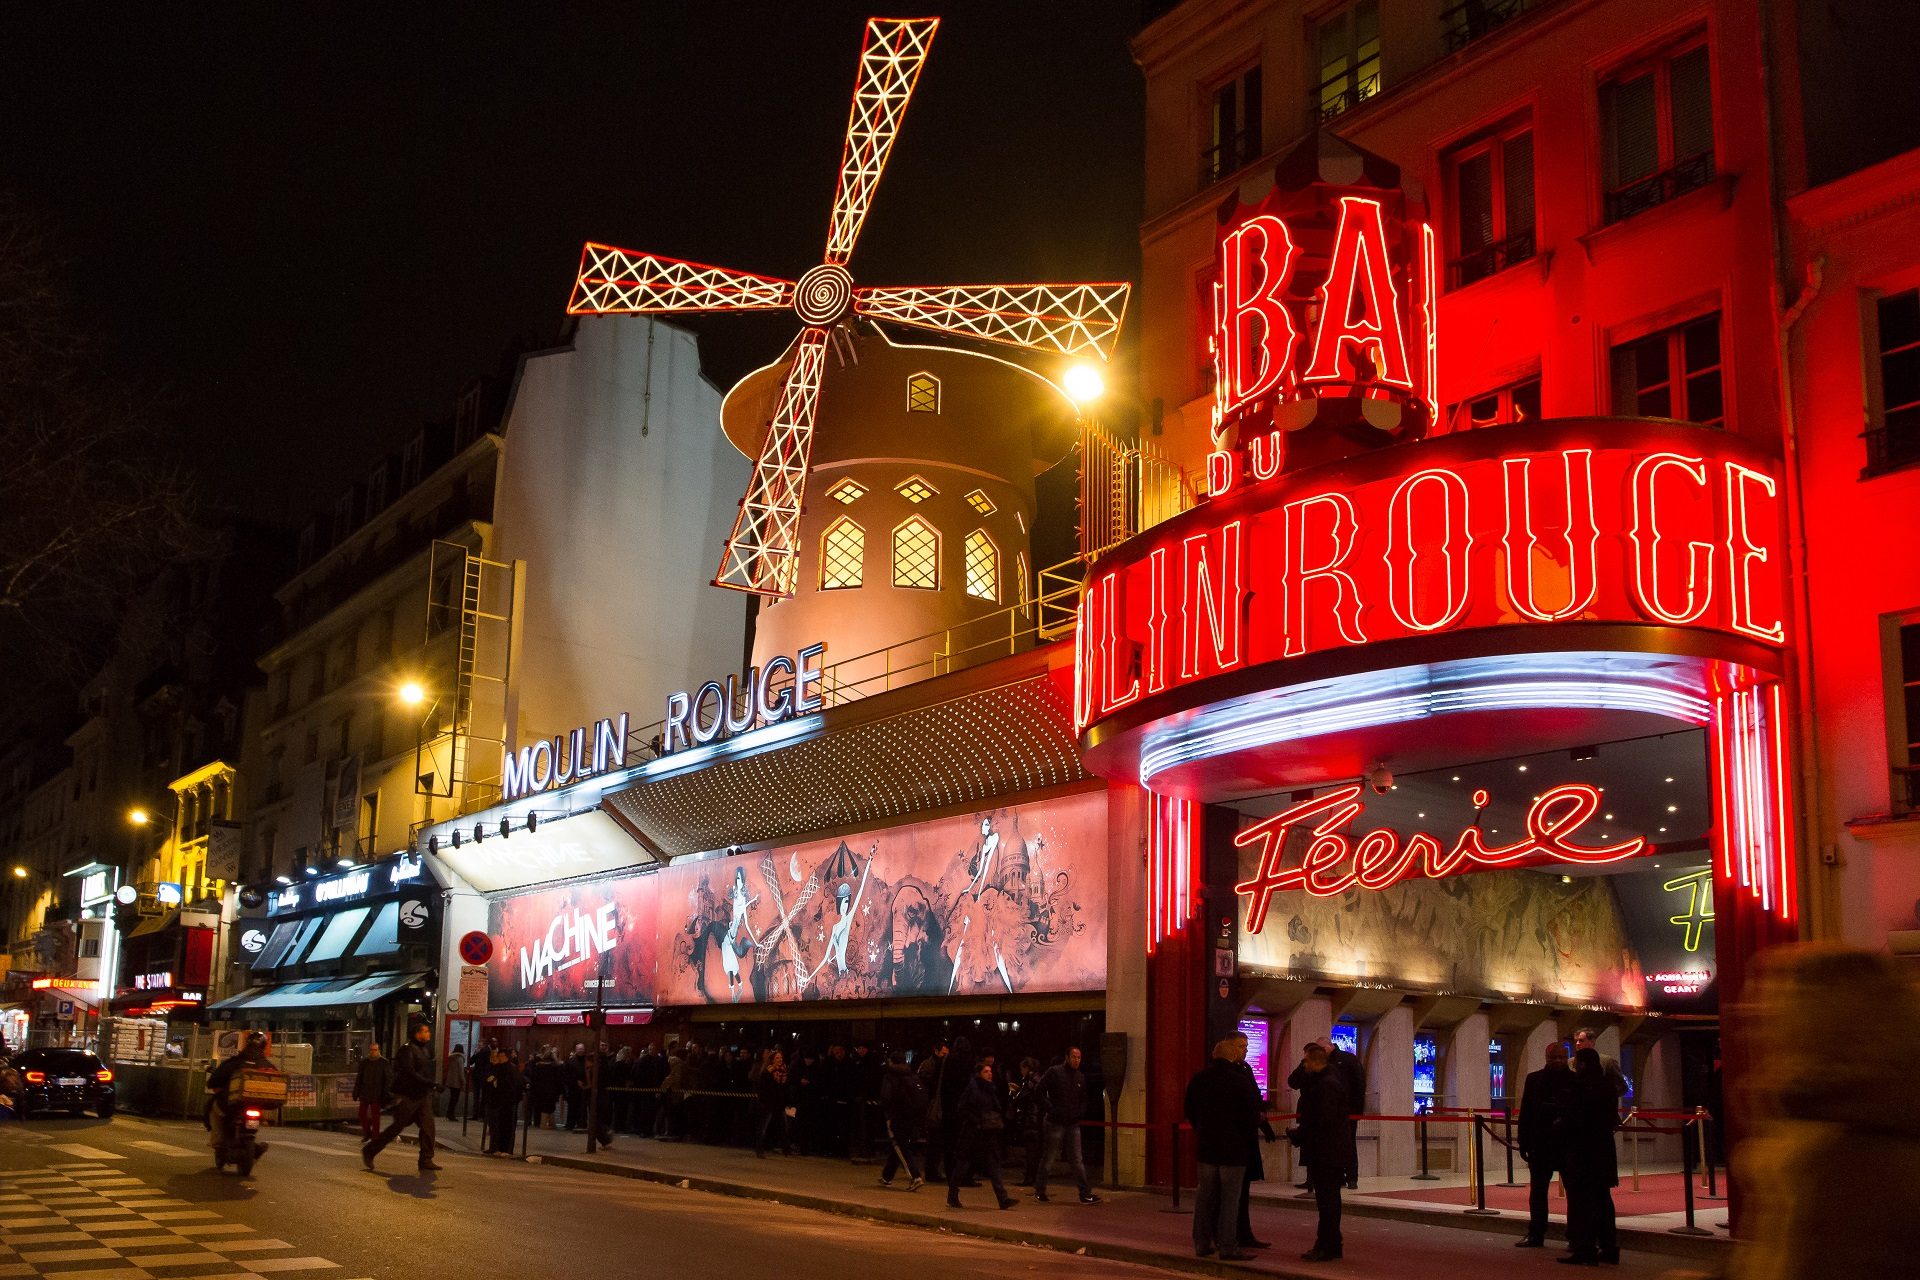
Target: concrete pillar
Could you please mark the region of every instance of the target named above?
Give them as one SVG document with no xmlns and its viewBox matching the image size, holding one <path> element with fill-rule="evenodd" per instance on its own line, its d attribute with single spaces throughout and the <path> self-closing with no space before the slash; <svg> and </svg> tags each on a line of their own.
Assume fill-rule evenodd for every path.
<svg viewBox="0 0 1920 1280">
<path fill-rule="evenodd" d="M 1482 1110 L 1491 1106 L 1490 1066 L 1491 1062 L 1489 1022 L 1485 1013 L 1474 1013 L 1465 1018 L 1455 1027 L 1445 1053 L 1444 1076 L 1439 1084 L 1447 1105 Z"/>
<path fill-rule="evenodd" d="M 1634 1074 L 1636 1089 L 1635 1105 L 1642 1110 L 1680 1111 L 1683 1103 L 1681 1053 L 1678 1034 L 1668 1033 L 1638 1050 Z M 1642 1136 L 1642 1160 L 1677 1163 L 1682 1159 L 1677 1135 Z M 1675 1121 L 1656 1121 L 1662 1127 L 1674 1127 Z"/>
<path fill-rule="evenodd" d="M 1519 1061 L 1509 1065 L 1509 1092 L 1516 1101 L 1520 1096 L 1526 1075 L 1545 1066 L 1546 1046 L 1561 1039 L 1557 1023 L 1549 1017 L 1537 1025 L 1530 1031 L 1521 1049 Z"/>
<path fill-rule="evenodd" d="M 1311 996 L 1297 1006 L 1284 1024 L 1275 1024 L 1286 1028 L 1278 1043 L 1273 1048 L 1276 1091 L 1284 1088 L 1286 1078 L 1301 1059 L 1303 1046 L 1315 1039 L 1327 1041 L 1333 1022 L 1331 1003 L 1325 996 Z M 1290 1094 L 1287 1099 L 1290 1108 L 1295 1100 Z"/>
<path fill-rule="evenodd" d="M 1134 788 L 1116 787 L 1108 791 L 1109 882 L 1108 886 L 1106 1031 L 1127 1036 L 1128 1066 L 1113 1117 L 1122 1123 L 1144 1124 L 1148 1113 L 1148 973 L 1144 942 L 1144 853 L 1141 820 L 1142 793 Z M 1117 1145 L 1118 1179 L 1124 1186 L 1141 1186 L 1147 1183 L 1147 1135 L 1143 1129 L 1111 1130 Z"/>
<path fill-rule="evenodd" d="M 1377 1115 L 1411 1115 L 1414 1109 L 1413 1076 L 1413 1041 L 1415 1033 L 1413 1011 L 1405 1005 L 1389 1010 L 1363 1031 L 1361 1036 L 1372 1099 L 1369 1105 L 1378 1108 Z M 1362 1135 L 1371 1127 L 1377 1132 L 1378 1176 L 1408 1176 L 1418 1170 L 1415 1125 L 1400 1120 L 1363 1123 Z"/>
</svg>

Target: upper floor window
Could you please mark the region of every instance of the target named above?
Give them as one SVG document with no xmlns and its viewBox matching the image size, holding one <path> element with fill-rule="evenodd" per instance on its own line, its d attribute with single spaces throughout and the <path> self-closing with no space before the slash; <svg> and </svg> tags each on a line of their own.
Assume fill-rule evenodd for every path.
<svg viewBox="0 0 1920 1280">
<path fill-rule="evenodd" d="M 1715 176 L 1713 117 L 1709 52 L 1705 42 L 1697 42 L 1677 52 L 1666 52 L 1624 68 L 1602 84 L 1600 92 L 1606 190 L 1604 214 L 1607 223 L 1626 219 L 1709 183 Z"/>
<path fill-rule="evenodd" d="M 826 590 L 857 588 L 863 584 L 864 533 L 863 527 L 844 516 L 831 524 L 822 536 L 821 571 L 821 589 Z"/>
<path fill-rule="evenodd" d="M 1318 122 L 1328 121 L 1378 93 L 1381 86 L 1378 0 L 1360 0 L 1339 11 L 1317 20 L 1314 44 L 1317 51 L 1318 83 L 1313 93 Z"/>
<path fill-rule="evenodd" d="M 417 433 L 403 446 L 401 463 L 400 488 L 403 492 L 410 489 L 421 481 L 425 443 L 423 434 Z"/>
<path fill-rule="evenodd" d="M 384 510 L 387 504 L 387 490 L 388 466 L 384 461 L 370 472 L 365 483 L 365 508 L 368 519 Z"/>
<path fill-rule="evenodd" d="M 1867 441 L 1867 474 L 1876 474 L 1920 461 L 1920 289 L 1910 289 L 1877 298 L 1875 306 L 1877 361 L 1869 371 L 1870 396 Z"/>
<path fill-rule="evenodd" d="M 999 556 L 997 547 L 984 530 L 975 530 L 967 535 L 964 545 L 964 563 L 967 595 L 997 603 L 999 598 L 998 577 Z"/>
<path fill-rule="evenodd" d="M 1541 417 L 1541 378 L 1536 374 L 1528 378 L 1484 393 L 1451 406 L 1447 413 L 1448 431 L 1458 431 L 1537 420 Z"/>
<path fill-rule="evenodd" d="M 1530 0 L 1459 0 L 1443 10 L 1441 16 L 1446 33 L 1449 51 L 1454 53 L 1517 18 L 1530 7 Z"/>
<path fill-rule="evenodd" d="M 455 417 L 454 447 L 456 452 L 470 445 L 480 432 L 483 387 L 481 383 L 475 382 L 464 391 L 457 403 Z"/>
<path fill-rule="evenodd" d="M 917 515 L 908 519 L 895 529 L 892 536 L 893 552 L 892 582 L 895 587 L 937 590 L 939 583 L 938 563 L 939 555 L 939 534 L 933 527 Z"/>
<path fill-rule="evenodd" d="M 333 540 L 336 544 L 343 540 L 353 529 L 356 515 L 355 492 L 350 488 L 336 499 L 333 515 Z"/>
<path fill-rule="evenodd" d="M 1612 399 L 1614 412 L 1634 416 L 1670 418 L 1714 426 L 1725 426 L 1719 311 L 1611 348 Z"/>
<path fill-rule="evenodd" d="M 1211 184 L 1251 162 L 1261 153 L 1262 80 L 1260 67 L 1256 65 L 1212 88 L 1209 95 L 1207 140 L 1202 152 L 1200 174 L 1202 185 Z"/>
<path fill-rule="evenodd" d="M 1911 812 L 1920 808 L 1920 620 L 1909 620 L 1897 625 L 1897 652 L 1889 668 L 1889 676 L 1898 681 L 1897 687 L 1889 689 L 1890 698 L 1889 719 L 1899 728 L 1891 735 L 1895 758 L 1893 762 L 1893 799 L 1895 812 Z"/>
<path fill-rule="evenodd" d="M 922 372 L 910 376 L 907 385 L 907 408 L 908 412 L 940 413 L 941 380 L 930 374 Z"/>
<path fill-rule="evenodd" d="M 1534 257 L 1536 251 L 1533 140 L 1530 124 L 1522 124 L 1477 139 L 1453 150 L 1446 158 L 1445 168 L 1452 207 L 1453 240 L 1449 274 L 1454 287 L 1469 284 Z"/>
</svg>

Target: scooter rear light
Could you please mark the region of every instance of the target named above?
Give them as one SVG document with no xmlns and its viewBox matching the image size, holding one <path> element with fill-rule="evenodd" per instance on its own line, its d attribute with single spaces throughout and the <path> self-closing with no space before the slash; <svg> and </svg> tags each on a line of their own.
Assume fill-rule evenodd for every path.
<svg viewBox="0 0 1920 1280">
<path fill-rule="evenodd" d="M 261 1110 L 249 1108 L 244 1113 L 247 1119 L 256 1120 L 260 1119 L 262 1114 Z"/>
<path fill-rule="evenodd" d="M 24 1072 L 24 1077 L 27 1083 L 32 1084 L 43 1084 L 47 1078 L 44 1072 L 34 1071 Z"/>
</svg>

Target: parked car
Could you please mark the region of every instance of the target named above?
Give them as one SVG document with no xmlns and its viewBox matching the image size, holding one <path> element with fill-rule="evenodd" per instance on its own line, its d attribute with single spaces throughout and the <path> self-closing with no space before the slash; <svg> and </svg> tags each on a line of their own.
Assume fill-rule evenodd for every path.
<svg viewBox="0 0 1920 1280">
<path fill-rule="evenodd" d="M 18 1106 L 23 1117 L 37 1112 L 64 1110 L 77 1113 L 92 1109 L 103 1119 L 112 1116 L 115 1109 L 115 1090 L 112 1071 L 92 1052 L 78 1049 L 33 1048 L 15 1055 L 12 1063 L 24 1082 Z"/>
</svg>

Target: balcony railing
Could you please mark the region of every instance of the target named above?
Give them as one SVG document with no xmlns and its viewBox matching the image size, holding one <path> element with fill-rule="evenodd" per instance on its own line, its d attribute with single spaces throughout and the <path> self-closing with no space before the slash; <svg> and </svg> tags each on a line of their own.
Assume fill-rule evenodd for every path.
<svg viewBox="0 0 1920 1280">
<path fill-rule="evenodd" d="M 1870 477 L 1901 469 L 1920 462 L 1920 421 L 1903 421 L 1870 428 L 1861 434 L 1866 444 L 1867 461 L 1862 473 L 1863 477 Z"/>
<path fill-rule="evenodd" d="M 1256 132 L 1248 128 L 1201 152 L 1199 169 L 1199 180 L 1202 186 L 1211 185 L 1252 161 L 1257 155 L 1259 144 Z"/>
<path fill-rule="evenodd" d="M 1343 73 L 1317 86 L 1310 94 L 1310 100 L 1318 114 L 1318 121 L 1324 124 L 1379 93 L 1381 84 L 1380 74 L 1377 69 L 1366 75 L 1357 77 L 1350 73 Z"/>
<path fill-rule="evenodd" d="M 1531 228 L 1523 232 L 1490 244 L 1456 259 L 1449 264 L 1450 285 L 1457 288 L 1488 277 L 1515 265 L 1532 259 L 1536 254 L 1535 233 Z"/>
<path fill-rule="evenodd" d="M 1529 9 L 1529 0 L 1465 0 L 1442 11 L 1441 17 L 1447 37 L 1449 52 L 1456 52 L 1514 20 Z"/>
<path fill-rule="evenodd" d="M 1709 184 L 1716 176 L 1715 155 L 1710 151 L 1679 163 L 1666 170 L 1609 192 L 1605 198 L 1605 221 L 1610 224 L 1630 218 Z"/>
</svg>

